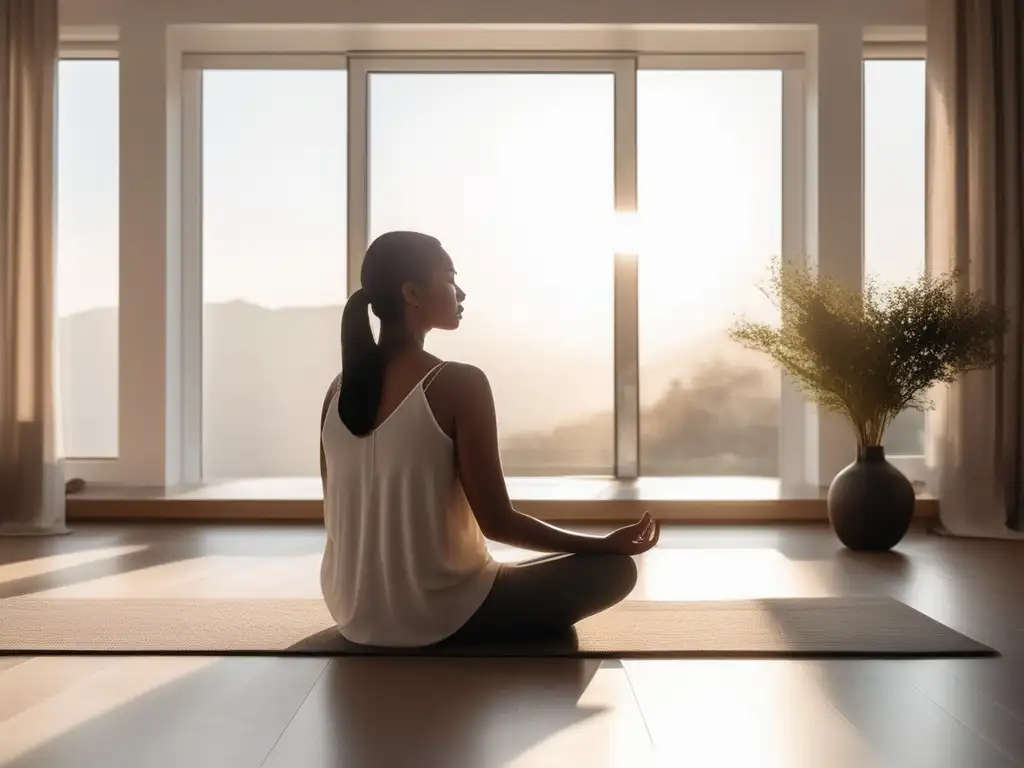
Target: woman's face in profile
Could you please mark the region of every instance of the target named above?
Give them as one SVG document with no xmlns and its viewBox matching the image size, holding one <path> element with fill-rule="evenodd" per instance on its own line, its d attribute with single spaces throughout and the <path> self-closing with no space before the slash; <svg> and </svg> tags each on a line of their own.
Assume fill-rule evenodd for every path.
<svg viewBox="0 0 1024 768">
<path fill-rule="evenodd" d="M 450 258 L 445 254 L 438 265 L 432 273 L 419 304 L 421 322 L 429 329 L 454 330 L 458 328 L 462 317 L 463 305 L 466 295 L 456 282 L 456 271 Z"/>
<path fill-rule="evenodd" d="M 435 271 L 433 282 L 436 287 L 434 291 L 437 297 L 437 309 L 432 326 L 444 330 L 454 330 L 459 327 L 463 312 L 463 305 L 466 295 L 458 285 L 456 279 L 456 272 L 449 260 L 447 264 Z"/>
</svg>

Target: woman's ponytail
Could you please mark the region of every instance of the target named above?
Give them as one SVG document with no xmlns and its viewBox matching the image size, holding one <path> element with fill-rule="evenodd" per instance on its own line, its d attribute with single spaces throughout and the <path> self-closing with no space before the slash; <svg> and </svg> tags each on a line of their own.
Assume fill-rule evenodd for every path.
<svg viewBox="0 0 1024 768">
<path fill-rule="evenodd" d="M 342 367 L 338 412 L 341 420 L 352 434 L 361 437 L 373 431 L 381 400 L 384 374 L 389 354 L 375 342 L 370 324 L 369 313 L 372 295 L 373 312 L 381 321 L 382 334 L 389 324 L 393 330 L 401 330 L 405 309 L 403 287 L 408 281 L 425 284 L 439 264 L 451 262 L 436 238 L 416 232 L 395 231 L 380 235 L 367 249 L 360 271 L 361 287 L 350 296 L 344 308 L 341 325 Z"/>
<path fill-rule="evenodd" d="M 349 297 L 343 312 L 341 326 L 342 369 L 338 410 L 341 420 L 353 435 L 364 436 L 373 430 L 380 402 L 383 382 L 384 364 L 381 352 L 373 336 L 368 314 L 370 302 L 366 293 L 361 287 Z"/>
</svg>

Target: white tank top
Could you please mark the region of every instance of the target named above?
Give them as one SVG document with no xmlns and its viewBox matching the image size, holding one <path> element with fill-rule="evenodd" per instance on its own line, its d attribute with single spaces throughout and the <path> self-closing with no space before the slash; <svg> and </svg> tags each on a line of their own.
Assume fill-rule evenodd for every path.
<svg viewBox="0 0 1024 768">
<path fill-rule="evenodd" d="M 498 567 L 491 557 L 457 475 L 453 442 L 437 424 L 426 398 L 426 390 L 443 363 L 427 374 L 378 428 L 362 439 L 351 434 L 338 416 L 338 391 L 332 398 L 321 437 L 326 458 L 325 523 L 327 538 L 321 569 L 321 586 L 326 605 L 344 638 L 365 645 L 417 647 L 439 642 L 459 629 L 479 607 L 491 589 Z"/>
</svg>

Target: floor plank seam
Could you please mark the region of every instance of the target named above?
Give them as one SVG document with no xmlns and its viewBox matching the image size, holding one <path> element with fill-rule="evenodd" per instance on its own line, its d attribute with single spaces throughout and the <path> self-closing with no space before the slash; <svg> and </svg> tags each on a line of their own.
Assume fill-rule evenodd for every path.
<svg viewBox="0 0 1024 768">
<path fill-rule="evenodd" d="M 627 681 L 631 695 L 639 713 L 644 726 L 645 731 L 652 748 L 657 749 L 658 746 L 654 739 L 648 718 L 641 703 L 634 684 L 633 680 L 625 663 L 622 663 L 622 669 Z"/>
<path fill-rule="evenodd" d="M 1023 762 L 1007 751 L 952 712 L 939 701 L 904 676 L 902 679 L 950 717 L 956 721 L 982 741 L 987 744 L 994 750 L 1008 759 L 1015 765 L 1020 766 L 1024 766 Z M 996 702 L 991 702 L 997 706 L 1001 706 Z"/>
<path fill-rule="evenodd" d="M 330 660 L 327 660 L 311 686 L 294 711 L 275 741 L 271 746 L 266 755 L 260 764 L 260 768 L 264 768 L 274 751 L 304 705 L 313 691 L 317 686 L 330 665 Z"/>
</svg>

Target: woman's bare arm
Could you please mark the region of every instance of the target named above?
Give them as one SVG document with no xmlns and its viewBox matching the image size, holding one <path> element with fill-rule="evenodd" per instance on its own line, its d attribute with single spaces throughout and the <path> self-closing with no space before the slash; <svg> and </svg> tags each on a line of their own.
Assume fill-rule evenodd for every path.
<svg viewBox="0 0 1024 768">
<path fill-rule="evenodd" d="M 449 380 L 454 396 L 456 458 L 464 491 L 484 535 L 493 540 L 530 550 L 559 553 L 588 553 L 607 552 L 613 550 L 605 537 L 580 534 L 562 529 L 515 510 L 508 495 L 499 455 L 495 409 L 491 387 L 485 374 L 472 365 L 450 366 Z"/>
<path fill-rule="evenodd" d="M 337 388 L 340 384 L 340 373 L 332 382 L 325 395 L 323 403 L 320 424 L 320 468 L 323 492 L 326 494 L 326 478 L 327 470 L 325 453 L 322 440 L 323 430 L 328 414 L 328 410 Z"/>
</svg>

